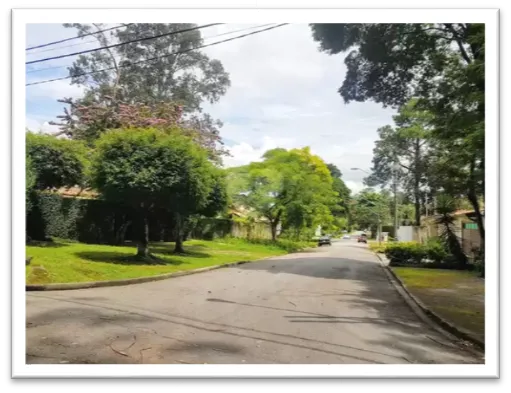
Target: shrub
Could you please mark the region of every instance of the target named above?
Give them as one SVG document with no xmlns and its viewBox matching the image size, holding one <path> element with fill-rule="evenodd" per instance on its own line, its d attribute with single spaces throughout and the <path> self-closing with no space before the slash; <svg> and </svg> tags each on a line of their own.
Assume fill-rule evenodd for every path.
<svg viewBox="0 0 511 393">
<path fill-rule="evenodd" d="M 426 248 L 422 245 L 418 243 L 414 242 L 400 242 L 396 243 L 390 243 L 386 246 L 385 251 L 385 255 L 389 260 L 392 265 L 405 264 L 420 264 L 426 256 Z"/>
<path fill-rule="evenodd" d="M 425 244 L 424 246 L 426 254 L 426 258 L 431 261 L 435 263 L 440 263 L 444 262 L 448 259 L 449 255 L 445 249 L 444 245 L 439 241 L 433 241 Z"/>
<path fill-rule="evenodd" d="M 370 241 L 368 244 L 369 249 L 374 252 L 379 253 L 385 253 L 386 247 L 387 249 L 387 244 L 382 242 L 383 243 L 379 243 L 374 241 Z"/>
<path fill-rule="evenodd" d="M 301 241 L 297 241 L 286 239 L 278 239 L 274 241 L 270 239 L 243 239 L 235 238 L 228 236 L 224 238 L 223 237 L 222 242 L 234 243 L 241 242 L 255 244 L 259 244 L 278 248 L 286 251 L 287 252 L 296 252 L 301 251 L 307 248 L 315 247 L 318 246 L 316 242 Z"/>
</svg>

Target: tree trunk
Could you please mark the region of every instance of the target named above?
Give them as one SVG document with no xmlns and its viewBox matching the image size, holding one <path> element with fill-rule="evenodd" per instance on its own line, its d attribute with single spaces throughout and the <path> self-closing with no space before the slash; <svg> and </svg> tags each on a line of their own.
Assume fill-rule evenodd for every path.
<svg viewBox="0 0 511 393">
<path fill-rule="evenodd" d="M 271 226 L 272 237 L 272 241 L 276 241 L 277 237 L 277 228 L 280 222 L 280 218 L 282 214 L 282 210 L 279 210 L 276 216 L 273 220 L 270 220 Z"/>
<path fill-rule="evenodd" d="M 179 213 L 175 213 L 175 247 L 174 252 L 177 253 L 184 253 L 183 243 L 182 226 L 182 219 L 180 214 Z"/>
<path fill-rule="evenodd" d="M 271 231 L 272 241 L 276 241 L 277 233 L 277 228 L 278 222 L 276 222 L 272 221 L 270 225 L 271 225 Z"/>
<path fill-rule="evenodd" d="M 146 212 L 141 212 L 140 228 L 140 232 L 139 241 L 137 245 L 137 256 L 145 258 L 150 256 L 148 247 L 149 241 L 149 225 L 147 216 Z"/>
</svg>

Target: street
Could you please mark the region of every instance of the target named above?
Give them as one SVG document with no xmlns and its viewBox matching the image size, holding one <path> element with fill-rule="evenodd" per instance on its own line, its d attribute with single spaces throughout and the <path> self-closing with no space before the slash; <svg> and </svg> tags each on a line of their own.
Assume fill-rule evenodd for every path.
<svg viewBox="0 0 511 393">
<path fill-rule="evenodd" d="M 306 252 L 287 255 L 253 263 L 155 282 L 128 286 L 67 291 L 27 292 L 27 363 L 140 363 L 229 364 L 300 364 L 363 363 L 380 364 L 483 363 L 481 359 L 454 344 L 422 322 L 411 310 L 391 284 L 374 254 L 353 240 L 337 240 L 332 245 Z"/>
</svg>

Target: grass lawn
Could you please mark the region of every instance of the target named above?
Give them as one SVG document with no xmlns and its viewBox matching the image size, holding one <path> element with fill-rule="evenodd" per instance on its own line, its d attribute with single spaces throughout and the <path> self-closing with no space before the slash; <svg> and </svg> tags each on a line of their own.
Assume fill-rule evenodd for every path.
<svg viewBox="0 0 511 393">
<path fill-rule="evenodd" d="M 484 301 L 485 285 L 483 279 L 479 278 L 477 273 L 465 271 L 445 270 L 420 268 L 395 267 L 391 268 L 405 284 L 411 293 L 421 300 L 431 310 L 456 326 L 470 332 L 484 342 L 484 320 L 485 316 Z"/>
<path fill-rule="evenodd" d="M 26 257 L 33 257 L 31 264 L 26 267 L 26 284 L 33 284 L 83 282 L 134 278 L 199 268 L 232 262 L 254 260 L 272 256 L 286 254 L 285 250 L 276 246 L 253 244 L 235 239 L 211 241 L 190 240 L 185 242 L 186 255 L 173 255 L 173 243 L 152 243 L 149 250 L 162 260 L 159 265 L 145 264 L 129 258 L 135 255 L 136 249 L 134 245 L 116 246 L 85 244 L 56 239 L 53 243 L 40 243 L 26 247 Z"/>
</svg>

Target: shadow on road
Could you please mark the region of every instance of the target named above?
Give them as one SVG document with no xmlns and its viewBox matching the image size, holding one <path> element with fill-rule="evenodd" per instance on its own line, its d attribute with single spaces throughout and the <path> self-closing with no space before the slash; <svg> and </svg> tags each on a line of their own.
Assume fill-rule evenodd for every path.
<svg viewBox="0 0 511 393">
<path fill-rule="evenodd" d="M 255 326 L 243 326 L 218 320 L 211 321 L 199 315 L 207 315 L 207 307 L 189 312 L 185 315 L 142 308 L 132 305 L 117 306 L 115 302 L 98 300 L 86 296 L 87 291 L 75 296 L 71 290 L 66 298 L 54 296 L 50 293 L 29 295 L 36 299 L 61 302 L 60 309 L 42 310 L 27 320 L 27 330 L 55 326 L 74 326 L 87 333 L 74 343 L 54 329 L 51 336 L 27 335 L 27 362 L 35 363 L 64 361 L 72 363 L 166 363 L 177 353 L 195 354 L 198 360 L 201 353 L 242 354 L 250 348 L 229 343 L 230 338 L 247 339 L 320 353 L 338 356 L 339 363 L 386 363 L 473 363 L 477 361 L 467 352 L 448 342 L 418 320 L 389 282 L 379 264 L 368 260 L 342 259 L 331 254 L 310 253 L 242 265 L 213 273 L 220 274 L 238 268 L 241 272 L 262 271 L 272 274 L 286 274 L 337 281 L 347 280 L 352 286 L 346 291 L 341 284 L 338 290 L 323 292 L 319 281 L 317 292 L 301 292 L 294 297 L 323 298 L 349 304 L 349 308 L 371 317 L 359 317 L 332 312 L 328 314 L 292 307 L 277 307 L 262 299 L 246 302 L 228 298 L 205 298 L 208 302 L 226 306 L 226 313 L 235 312 L 233 307 L 245 307 L 253 309 L 267 309 L 274 313 L 272 318 L 284 320 L 291 325 L 304 324 L 304 331 L 329 324 L 369 324 L 379 328 L 377 337 L 366 337 L 363 348 L 338 342 L 328 342 L 300 335 L 284 334 L 276 330 L 264 330 Z M 197 332 L 197 339 L 176 337 L 173 332 L 183 328 L 188 332 Z M 61 354 L 52 359 L 45 355 L 55 353 L 55 348 L 59 349 Z M 194 276 L 181 277 L 193 286 Z M 124 344 L 121 349 L 114 347 L 116 340 Z M 444 353 L 440 358 L 431 353 Z M 152 349 L 145 347 L 149 342 Z"/>
</svg>

